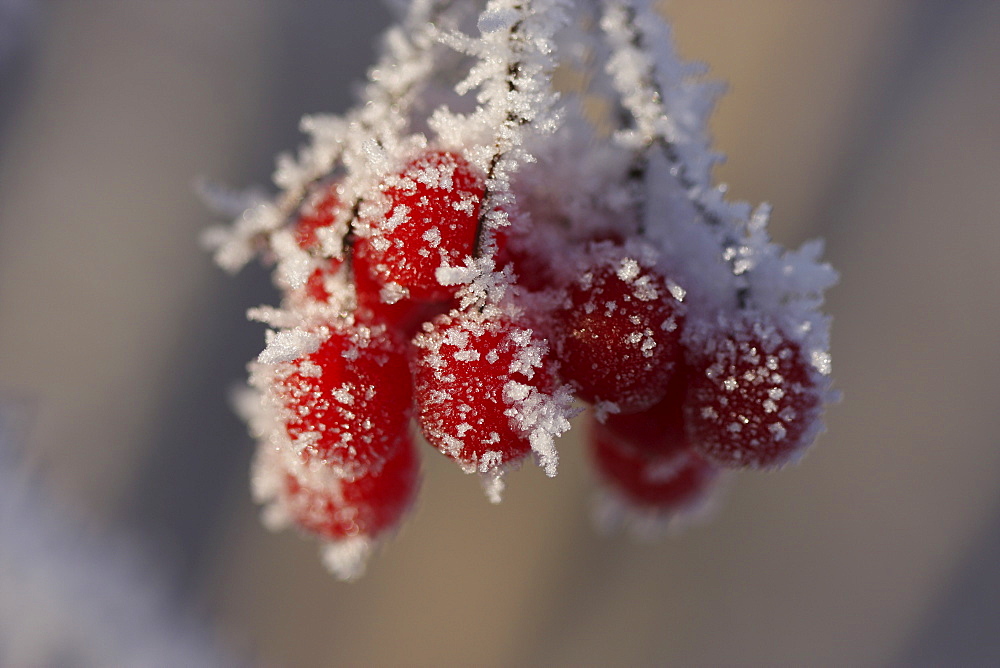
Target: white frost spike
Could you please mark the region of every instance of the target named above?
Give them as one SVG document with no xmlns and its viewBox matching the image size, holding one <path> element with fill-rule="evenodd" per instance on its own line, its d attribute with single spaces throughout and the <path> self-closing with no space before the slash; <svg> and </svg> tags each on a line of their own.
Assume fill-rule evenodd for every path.
<svg viewBox="0 0 1000 668">
<path fill-rule="evenodd" d="M 310 255 L 299 246 L 293 233 L 287 229 L 274 232 L 271 236 L 271 247 L 278 259 L 278 264 L 275 270 L 275 278 L 279 283 L 293 290 L 303 287 L 314 269 L 314 263 Z"/>
<path fill-rule="evenodd" d="M 278 331 L 268 330 L 266 334 L 267 347 L 258 355 L 257 362 L 264 364 L 274 364 L 282 362 L 291 362 L 317 351 L 324 339 L 319 333 L 297 329 Z"/>
<path fill-rule="evenodd" d="M 374 544 L 372 540 L 362 537 L 353 537 L 347 539 L 331 542 L 324 542 L 320 549 L 323 565 L 338 579 L 344 581 L 354 581 L 364 575 L 367 566 L 367 562 L 373 550 Z"/>
<path fill-rule="evenodd" d="M 487 472 L 481 474 L 481 482 L 483 490 L 490 502 L 494 504 L 499 504 L 502 500 L 502 494 L 506 487 L 504 480 L 504 472 L 495 468 Z"/>
<path fill-rule="evenodd" d="M 214 253 L 215 262 L 228 272 L 235 273 L 254 257 L 257 251 L 255 243 L 260 237 L 278 228 L 283 223 L 283 217 L 279 209 L 271 203 L 261 202 L 245 210 L 230 227 L 215 226 L 207 229 L 202 236 L 202 243 Z"/>
</svg>

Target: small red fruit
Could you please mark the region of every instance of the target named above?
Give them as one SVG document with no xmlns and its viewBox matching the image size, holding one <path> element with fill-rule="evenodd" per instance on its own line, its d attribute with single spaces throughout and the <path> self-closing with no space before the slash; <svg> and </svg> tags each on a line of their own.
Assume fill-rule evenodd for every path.
<svg viewBox="0 0 1000 668">
<path fill-rule="evenodd" d="M 692 450 L 680 447 L 659 453 L 652 453 L 638 449 L 618 439 L 603 425 L 594 423 L 590 436 L 592 456 L 597 471 L 606 484 L 634 505 L 661 511 L 678 511 L 699 501 L 709 489 L 717 474 L 717 469 Z"/>
<path fill-rule="evenodd" d="M 563 307 L 555 313 L 557 328 L 553 333 L 562 378 L 574 387 L 579 398 L 592 403 L 606 402 L 614 405 L 619 413 L 633 413 L 649 408 L 662 399 L 680 354 L 681 305 L 662 276 L 625 255 L 612 259 L 603 259 L 594 264 L 570 286 Z"/>
<path fill-rule="evenodd" d="M 411 379 L 404 347 L 381 328 L 345 325 L 331 328 L 327 336 L 316 351 L 292 362 L 280 364 L 276 372 L 274 391 L 282 408 L 280 413 L 289 436 L 306 454 L 327 462 L 343 476 L 354 477 L 377 472 L 408 430 L 412 398 Z"/>
<path fill-rule="evenodd" d="M 441 285 L 437 278 L 437 268 L 444 266 L 462 266 L 466 258 L 474 254 L 481 201 L 484 195 L 483 179 L 459 153 L 435 150 L 428 151 L 409 163 L 401 173 L 391 176 L 381 185 L 381 191 L 387 201 L 387 209 L 383 221 L 369 221 L 370 269 L 382 284 L 396 284 L 406 289 L 411 298 L 419 300 L 444 300 L 455 294 L 455 287 Z"/>
<path fill-rule="evenodd" d="M 550 439 L 569 427 L 563 404 L 552 394 L 557 385 L 550 367 L 545 344 L 528 329 L 518 326 L 502 316 L 487 317 L 477 313 L 453 312 L 428 323 L 414 341 L 419 350 L 416 363 L 415 390 L 421 427 L 428 441 L 446 455 L 459 463 L 467 472 L 496 473 L 505 466 L 523 459 L 534 447 L 549 475 L 555 474 L 555 452 Z"/>
<path fill-rule="evenodd" d="M 767 469 L 779 467 L 802 453 L 819 432 L 822 392 L 817 373 L 803 356 L 800 346 L 763 318 L 745 316 L 728 326 L 694 337 L 689 357 L 692 370 L 684 410 L 689 436 L 694 447 L 707 458 L 722 466 L 737 468 Z"/>
</svg>

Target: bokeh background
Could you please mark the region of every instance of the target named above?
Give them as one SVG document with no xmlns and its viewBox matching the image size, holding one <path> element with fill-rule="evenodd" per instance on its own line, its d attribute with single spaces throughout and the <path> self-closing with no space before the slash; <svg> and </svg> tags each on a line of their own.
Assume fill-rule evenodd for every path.
<svg viewBox="0 0 1000 668">
<path fill-rule="evenodd" d="M 232 185 L 267 184 L 275 153 L 296 147 L 302 113 L 346 110 L 390 15 L 377 3 L 315 0 L 0 1 L 0 576 L 0 665 L 842 665 L 1000 665 L 1000 353 L 998 182 L 1000 178 L 1000 3 L 989 0 L 674 0 L 664 5 L 684 57 L 704 61 L 731 86 L 713 121 L 716 144 L 730 159 L 718 172 L 735 198 L 774 203 L 773 236 L 788 247 L 821 235 L 843 280 L 830 294 L 835 378 L 845 400 L 828 411 L 828 431 L 800 466 L 775 474 L 739 475 L 712 523 L 650 544 L 597 533 L 589 522 L 593 483 L 576 438 L 565 439 L 560 475 L 551 481 L 529 466 L 512 479 L 505 503 L 493 508 L 470 479 L 428 449 L 422 500 L 407 524 L 358 584 L 341 585 L 324 572 L 311 543 L 261 528 L 246 483 L 251 445 L 226 398 L 264 342 L 261 327 L 243 320 L 246 307 L 276 301 L 264 270 L 249 268 L 233 279 L 214 267 L 197 243 L 199 232 L 214 219 L 193 192 L 198 177 Z"/>
</svg>

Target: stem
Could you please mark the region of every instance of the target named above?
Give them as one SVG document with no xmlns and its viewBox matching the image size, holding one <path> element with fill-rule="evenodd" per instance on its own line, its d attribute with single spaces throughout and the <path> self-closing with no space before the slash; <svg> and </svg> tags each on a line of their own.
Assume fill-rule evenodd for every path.
<svg viewBox="0 0 1000 668">
<path fill-rule="evenodd" d="M 740 310 L 748 308 L 751 294 L 745 271 L 737 272 L 735 264 L 739 240 L 726 230 L 723 221 L 707 207 L 700 197 L 698 184 L 692 179 L 676 145 L 659 130 L 643 122 L 635 107 L 622 102 L 628 113 L 622 124 L 628 124 L 646 135 L 643 145 L 638 149 L 628 173 L 628 179 L 634 183 L 643 182 L 649 165 L 648 152 L 655 146 L 660 149 L 670 168 L 670 172 L 684 189 L 695 211 L 706 224 L 722 232 L 722 255 L 737 281 L 736 300 Z M 605 18 L 615 9 L 623 13 L 622 27 L 626 34 L 628 46 L 642 54 L 647 54 L 643 35 L 636 23 L 637 12 L 632 2 L 605 2 Z M 661 118 L 667 115 L 663 103 L 664 97 L 661 89 L 655 78 L 654 65 L 651 59 L 641 76 L 640 89 L 648 93 L 647 104 L 656 107 Z M 617 77 L 615 79 L 619 94 L 624 96 L 626 91 L 622 90 Z M 640 233 L 644 232 L 645 222 L 641 216 Z M 613 40 L 610 29 L 606 29 L 607 36 Z M 613 51 L 617 45 L 612 44 Z"/>
<path fill-rule="evenodd" d="M 486 174 L 482 202 L 477 223 L 474 245 L 474 257 L 478 258 L 482 256 L 482 243 L 487 213 L 490 209 L 488 204 L 495 194 L 489 187 L 496 175 L 496 171 L 504 152 L 501 141 L 501 135 L 498 135 L 494 144 L 495 150 L 491 158 Z M 523 15 L 512 24 L 508 34 L 508 41 L 511 46 L 511 51 L 516 53 L 522 45 L 518 37 L 523 27 L 524 4 L 518 4 L 512 7 Z M 518 91 L 518 81 L 522 65 L 518 59 L 507 65 L 506 81 L 508 92 L 513 93 Z M 507 113 L 502 127 L 509 129 L 527 124 L 528 120 L 510 108 Z"/>
</svg>

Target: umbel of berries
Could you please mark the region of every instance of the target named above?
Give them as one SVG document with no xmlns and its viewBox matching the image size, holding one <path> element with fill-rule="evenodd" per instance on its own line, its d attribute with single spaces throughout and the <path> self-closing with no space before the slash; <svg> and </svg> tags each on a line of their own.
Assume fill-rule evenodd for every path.
<svg viewBox="0 0 1000 668">
<path fill-rule="evenodd" d="M 251 399 L 240 404 L 258 445 L 253 485 L 270 527 L 293 526 L 320 539 L 326 564 L 342 578 L 356 577 L 373 547 L 398 527 L 419 483 L 417 434 L 467 472 L 481 475 L 490 499 L 498 502 L 506 473 L 531 456 L 552 476 L 557 468 L 556 439 L 570 428 L 574 398 L 591 410 L 590 461 L 603 487 L 627 513 L 673 519 L 709 495 L 722 468 L 774 468 L 801 455 L 821 429 L 822 406 L 829 398 L 828 318 L 820 311 L 824 292 L 837 278 L 813 243 L 790 253 L 768 239 L 768 208 L 727 201 L 711 175 L 722 156 L 712 149 L 706 127 L 717 87 L 677 56 L 653 0 L 474 0 L 461 2 L 394 2 L 400 21 L 389 30 L 358 105 L 345 113 L 308 116 L 301 121 L 308 140 L 296 154 L 279 156 L 272 198 L 249 192 L 235 211 L 232 195 L 221 198 L 234 223 L 205 235 L 219 265 L 234 272 L 258 255 L 272 269 L 281 304 L 250 309 L 249 317 L 270 327 L 267 346 L 250 369 Z M 581 89 L 553 85 L 556 71 L 580 73 Z M 597 124 L 590 113 L 597 98 L 615 112 Z"/>
</svg>

